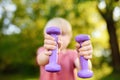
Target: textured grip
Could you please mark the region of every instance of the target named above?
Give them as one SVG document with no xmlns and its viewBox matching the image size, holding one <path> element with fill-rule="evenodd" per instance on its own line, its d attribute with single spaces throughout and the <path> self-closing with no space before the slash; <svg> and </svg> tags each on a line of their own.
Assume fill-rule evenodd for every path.
<svg viewBox="0 0 120 80">
<path fill-rule="evenodd" d="M 61 70 L 61 66 L 57 64 L 58 56 L 57 51 L 58 53 L 58 43 L 56 46 L 56 49 L 52 50 L 52 54 L 49 59 L 49 63 L 45 66 L 45 70 L 49 72 L 57 72 Z M 60 29 L 56 27 L 49 27 L 46 29 L 46 33 L 50 35 L 54 38 L 55 38 L 56 44 L 58 40 L 58 36 L 60 33 Z"/>
<path fill-rule="evenodd" d="M 86 59 L 82 56 L 80 56 L 80 61 L 81 69 L 78 73 L 78 76 L 81 78 L 89 78 L 93 76 L 93 72 L 92 71 L 88 69 L 88 59 Z M 80 44 L 80 47 L 83 47 L 81 45 L 84 41 L 89 40 L 89 39 L 88 35 L 84 34 L 83 34 L 76 36 L 75 40 Z"/>
</svg>

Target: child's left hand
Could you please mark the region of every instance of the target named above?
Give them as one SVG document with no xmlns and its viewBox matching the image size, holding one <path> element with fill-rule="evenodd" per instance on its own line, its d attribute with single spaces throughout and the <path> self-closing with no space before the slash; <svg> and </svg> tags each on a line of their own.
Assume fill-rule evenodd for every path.
<svg viewBox="0 0 120 80">
<path fill-rule="evenodd" d="M 78 54 L 80 55 L 78 56 L 84 56 L 85 59 L 91 59 L 92 58 L 92 54 L 93 50 L 92 45 L 90 40 L 86 41 L 85 41 L 81 44 L 81 48 L 79 43 L 78 42 L 76 46 Z"/>
</svg>

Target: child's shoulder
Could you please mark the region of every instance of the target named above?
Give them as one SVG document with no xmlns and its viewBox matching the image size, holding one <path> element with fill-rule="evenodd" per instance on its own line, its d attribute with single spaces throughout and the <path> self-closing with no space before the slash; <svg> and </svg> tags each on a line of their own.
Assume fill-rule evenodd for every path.
<svg viewBox="0 0 120 80">
<path fill-rule="evenodd" d="M 70 54 L 76 54 L 78 52 L 76 50 L 72 49 L 67 49 L 67 51 L 66 52 Z"/>
<path fill-rule="evenodd" d="M 75 52 L 77 50 L 73 49 L 67 49 L 68 52 Z"/>
<path fill-rule="evenodd" d="M 67 54 L 68 54 L 70 59 L 73 61 L 78 57 L 77 51 L 73 49 L 69 49 L 67 50 Z"/>
</svg>

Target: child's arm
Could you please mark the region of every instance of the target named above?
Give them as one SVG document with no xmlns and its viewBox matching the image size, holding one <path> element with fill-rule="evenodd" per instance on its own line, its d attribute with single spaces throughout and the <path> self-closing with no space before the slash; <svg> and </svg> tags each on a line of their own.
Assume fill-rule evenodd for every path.
<svg viewBox="0 0 120 80">
<path fill-rule="evenodd" d="M 46 65 L 48 63 L 49 59 L 49 56 L 53 53 L 49 50 L 52 50 L 56 48 L 55 44 L 56 45 L 55 39 L 54 41 L 54 38 L 49 35 L 45 34 L 44 45 L 44 50 L 39 50 L 38 48 L 37 55 L 37 63 L 40 65 Z"/>
<path fill-rule="evenodd" d="M 46 65 L 48 63 L 49 57 L 50 52 L 44 51 L 46 50 L 42 51 L 39 52 L 39 49 L 37 53 L 37 59 L 36 57 L 38 65 Z M 48 54 L 48 55 L 47 56 L 47 54 Z"/>
</svg>

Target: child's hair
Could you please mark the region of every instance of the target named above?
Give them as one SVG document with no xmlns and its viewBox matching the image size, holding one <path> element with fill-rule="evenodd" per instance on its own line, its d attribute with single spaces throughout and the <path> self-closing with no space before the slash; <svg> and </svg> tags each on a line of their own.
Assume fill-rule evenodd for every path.
<svg viewBox="0 0 120 80">
<path fill-rule="evenodd" d="M 66 20 L 62 18 L 61 18 L 58 17 L 54 18 L 48 21 L 45 27 L 44 32 L 45 33 L 46 28 L 54 26 L 60 28 L 62 32 L 63 35 L 66 34 L 70 35 L 72 38 L 72 28 L 70 23 Z"/>
</svg>

